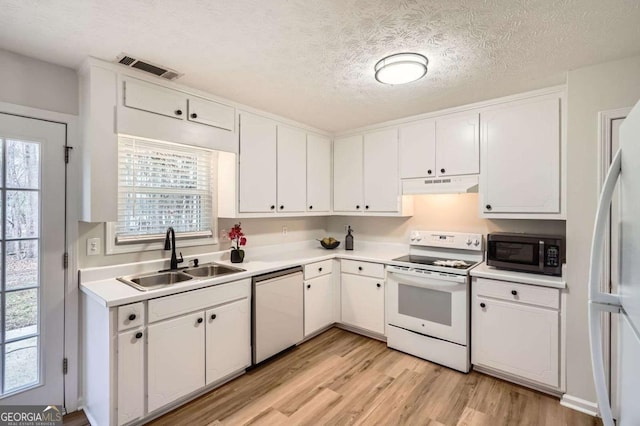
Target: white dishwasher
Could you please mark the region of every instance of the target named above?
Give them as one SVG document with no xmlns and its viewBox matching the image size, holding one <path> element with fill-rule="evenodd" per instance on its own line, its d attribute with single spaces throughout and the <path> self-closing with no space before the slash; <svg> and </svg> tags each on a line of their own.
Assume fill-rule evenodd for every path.
<svg viewBox="0 0 640 426">
<path fill-rule="evenodd" d="M 253 277 L 253 326 L 252 330 L 253 364 L 257 364 L 295 345 L 303 340 L 303 305 L 303 278 L 302 267 L 297 267 Z"/>
</svg>

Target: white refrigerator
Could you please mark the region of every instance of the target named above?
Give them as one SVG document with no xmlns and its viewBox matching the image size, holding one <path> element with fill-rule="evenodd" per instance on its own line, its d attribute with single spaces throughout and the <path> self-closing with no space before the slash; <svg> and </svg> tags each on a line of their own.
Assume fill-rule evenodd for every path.
<svg viewBox="0 0 640 426">
<path fill-rule="evenodd" d="M 640 101 L 632 110 L 620 127 L 620 148 L 613 160 L 604 184 L 598 207 L 592 240 L 589 285 L 589 323 L 592 365 L 600 413 L 605 426 L 614 426 L 614 421 L 605 376 L 603 357 L 602 329 L 601 322 L 602 312 L 613 312 L 612 321 L 618 321 L 619 331 L 617 353 L 618 370 L 616 379 L 611 382 L 616 384 L 617 404 L 619 411 L 617 415 L 617 424 L 624 426 L 640 425 L 640 236 Z M 620 196 L 620 211 L 619 224 L 612 218 L 612 224 L 619 225 L 620 239 L 620 274 L 618 294 L 600 293 L 600 283 L 604 242 L 608 224 L 608 215 L 616 183 Z"/>
</svg>

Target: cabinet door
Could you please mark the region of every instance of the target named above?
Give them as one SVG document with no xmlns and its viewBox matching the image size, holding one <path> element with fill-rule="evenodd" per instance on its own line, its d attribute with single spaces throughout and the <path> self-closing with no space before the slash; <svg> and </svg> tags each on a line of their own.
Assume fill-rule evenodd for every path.
<svg viewBox="0 0 640 426">
<path fill-rule="evenodd" d="M 348 274 L 341 274 L 341 304 L 342 322 L 346 324 L 354 326 L 380 334 L 384 334 L 384 280 Z"/>
<path fill-rule="evenodd" d="M 134 79 L 124 79 L 124 104 L 126 107 L 138 109 L 178 119 L 184 119 L 186 115 L 186 97 L 183 93 L 169 89 L 160 86 Z"/>
<path fill-rule="evenodd" d="M 231 131 L 234 131 L 235 117 L 235 110 L 233 107 L 205 99 L 194 97 L 189 97 L 188 102 L 188 111 L 187 120 Z"/>
<path fill-rule="evenodd" d="M 251 313 L 249 299 L 244 299 L 211 309 L 206 312 L 206 384 L 208 385 L 221 379 L 230 374 L 247 367 L 251 364 L 251 327 L 250 323 Z"/>
<path fill-rule="evenodd" d="M 400 183 L 398 169 L 398 128 L 365 134 L 364 139 L 364 199 L 366 212 L 399 212 L 399 187 Z"/>
<path fill-rule="evenodd" d="M 302 212 L 306 211 L 306 135 L 304 131 L 280 125 L 277 125 L 277 197 L 278 201 L 277 212 Z"/>
<path fill-rule="evenodd" d="M 424 120 L 401 127 L 399 131 L 399 165 L 401 178 L 412 178 L 435 177 L 436 173 L 435 155 L 436 153 L 436 126 L 434 120 Z"/>
<path fill-rule="evenodd" d="M 118 335 L 117 364 L 117 419 L 118 426 L 144 416 L 144 398 L 145 394 L 144 381 L 144 344 L 145 338 L 143 329 L 136 329 Z"/>
<path fill-rule="evenodd" d="M 482 131 L 482 168 L 480 193 L 481 211 L 485 213 L 560 213 L 560 99 L 556 96 L 549 96 L 481 113 Z"/>
<path fill-rule="evenodd" d="M 204 386 L 205 382 L 205 333 L 204 312 L 199 312 L 160 322 L 148 326 L 147 370 L 148 412 L 152 412 L 161 407 Z"/>
<path fill-rule="evenodd" d="M 436 171 L 438 176 L 466 175 L 479 173 L 480 154 L 479 133 L 479 113 L 464 113 L 436 119 Z"/>
<path fill-rule="evenodd" d="M 304 332 L 306 337 L 323 328 L 333 323 L 333 276 L 329 274 L 309 280 L 304 283 L 305 288 L 304 295 Z"/>
<path fill-rule="evenodd" d="M 331 197 L 331 139 L 313 134 L 308 134 L 307 139 L 307 210 L 311 212 L 326 212 L 330 211 Z"/>
<path fill-rule="evenodd" d="M 339 138 L 334 141 L 334 180 L 333 184 L 334 190 L 334 211 L 351 212 L 363 211 L 364 207 L 363 202 L 363 139 L 361 135 L 351 136 L 352 137 Z"/>
<path fill-rule="evenodd" d="M 559 312 L 552 310 L 474 296 L 472 307 L 472 363 L 489 367 L 554 387 L 559 386 Z"/>
<path fill-rule="evenodd" d="M 245 213 L 254 213 L 275 212 L 276 202 L 276 123 L 271 120 L 248 113 L 242 113 L 240 117 L 240 134 L 239 211 Z"/>
</svg>

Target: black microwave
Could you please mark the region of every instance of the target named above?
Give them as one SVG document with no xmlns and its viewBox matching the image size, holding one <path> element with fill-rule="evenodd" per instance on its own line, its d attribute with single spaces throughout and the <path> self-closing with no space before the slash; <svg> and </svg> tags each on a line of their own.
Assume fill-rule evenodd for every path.
<svg viewBox="0 0 640 426">
<path fill-rule="evenodd" d="M 501 269 L 557 276 L 561 276 L 565 255 L 564 237 L 558 236 L 513 233 L 490 233 L 487 237 L 487 265 Z"/>
</svg>

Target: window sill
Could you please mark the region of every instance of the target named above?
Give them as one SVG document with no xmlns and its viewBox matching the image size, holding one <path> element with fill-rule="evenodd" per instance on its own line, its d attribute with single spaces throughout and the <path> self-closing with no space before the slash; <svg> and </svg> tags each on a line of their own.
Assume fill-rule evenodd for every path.
<svg viewBox="0 0 640 426">
<path fill-rule="evenodd" d="M 145 251 L 164 250 L 164 242 L 133 243 L 123 244 L 115 244 L 115 223 L 107 222 L 106 227 L 105 238 L 106 242 L 105 255 L 112 255 Z M 215 245 L 219 242 L 214 233 L 214 236 L 206 238 L 180 239 L 176 241 L 176 249 L 191 247 L 207 245 Z"/>
</svg>

